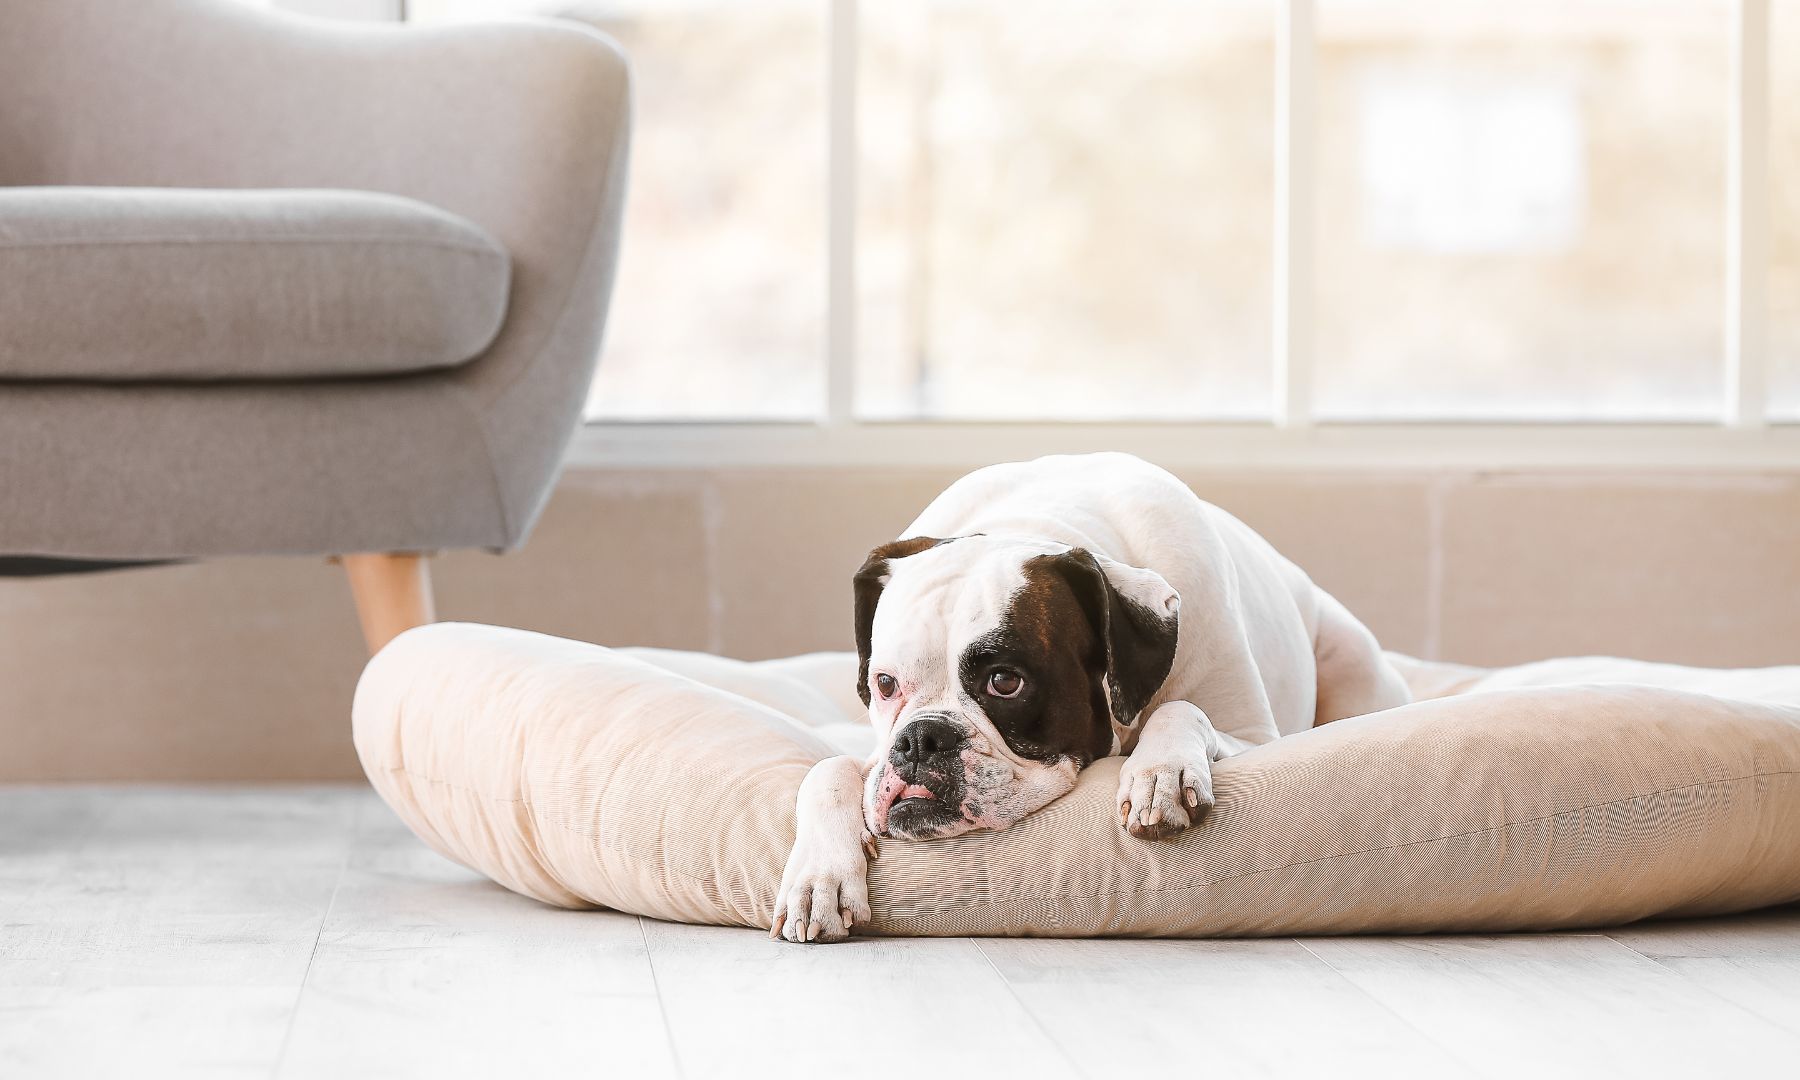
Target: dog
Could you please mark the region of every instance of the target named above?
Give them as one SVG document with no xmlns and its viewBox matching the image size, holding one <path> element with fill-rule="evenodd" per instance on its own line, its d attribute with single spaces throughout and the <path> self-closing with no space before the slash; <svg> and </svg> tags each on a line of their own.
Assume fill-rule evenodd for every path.
<svg viewBox="0 0 1800 1080">
<path fill-rule="evenodd" d="M 835 941 L 870 919 L 866 875 L 880 838 L 925 839 L 1010 826 L 1074 788 L 1080 770 L 1101 757 L 1124 755 L 1118 790 L 1120 826 L 1146 841 L 1168 841 L 1193 825 L 1213 801 L 1211 763 L 1318 724 L 1406 704 L 1407 685 L 1367 628 L 1252 529 L 1196 495 L 1168 472 L 1128 454 L 1100 453 L 990 466 L 963 477 L 936 498 L 899 538 L 872 551 L 853 579 L 859 689 L 878 747 L 866 762 L 840 756 L 819 762 L 807 774 L 797 796 L 796 840 L 780 883 L 771 934 L 795 942 Z"/>
</svg>

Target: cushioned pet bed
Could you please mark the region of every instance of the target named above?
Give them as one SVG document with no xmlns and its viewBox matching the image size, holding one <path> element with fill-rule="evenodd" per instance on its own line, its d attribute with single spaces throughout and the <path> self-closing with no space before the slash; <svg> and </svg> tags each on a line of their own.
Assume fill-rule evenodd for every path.
<svg viewBox="0 0 1800 1080">
<path fill-rule="evenodd" d="M 1800 899 L 1800 667 L 1724 672 L 1605 660 L 1556 661 L 1494 672 L 1396 658 L 1422 700 L 1396 710 L 1329 724 L 1215 765 L 1217 804 L 1194 830 L 1168 845 L 1134 840 L 1115 823 L 1116 758 L 1090 766 L 1074 791 L 1010 829 L 926 842 L 886 841 L 871 868 L 872 925 L 857 931 L 894 935 L 1210 936 L 1535 929 L 1616 924 L 1652 916 L 1729 912 Z M 795 790 L 812 762 L 836 752 L 864 753 L 872 741 L 854 692 L 855 657 L 832 653 L 752 665 L 698 654 L 606 648 L 509 629 L 442 623 L 403 634 L 368 665 L 354 702 L 355 743 L 370 778 L 387 803 L 434 849 L 525 895 L 563 907 L 599 906 L 684 922 L 766 927 L 793 831 Z"/>
</svg>

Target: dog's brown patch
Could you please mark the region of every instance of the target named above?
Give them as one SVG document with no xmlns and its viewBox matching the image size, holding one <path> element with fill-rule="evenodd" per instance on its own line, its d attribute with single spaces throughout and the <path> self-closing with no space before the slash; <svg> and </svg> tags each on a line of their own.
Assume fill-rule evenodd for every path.
<svg viewBox="0 0 1800 1080">
<path fill-rule="evenodd" d="M 1026 583 L 1014 596 L 998 627 L 966 648 L 958 664 L 965 691 L 983 705 L 986 715 L 1016 754 L 1042 762 L 1072 757 L 1082 766 L 1112 751 L 1111 715 L 1103 681 L 1106 671 L 1106 649 L 1074 586 L 1054 562 L 1064 556 L 1044 556 L 1027 560 L 1023 568 Z M 988 681 L 996 670 L 1017 671 L 1027 682 L 1017 698 L 1002 698 L 987 692 Z"/>
</svg>

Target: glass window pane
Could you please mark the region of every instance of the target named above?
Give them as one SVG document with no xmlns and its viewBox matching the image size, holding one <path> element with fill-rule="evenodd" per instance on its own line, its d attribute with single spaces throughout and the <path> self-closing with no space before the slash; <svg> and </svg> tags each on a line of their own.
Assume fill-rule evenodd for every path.
<svg viewBox="0 0 1800 1080">
<path fill-rule="evenodd" d="M 587 410 L 594 418 L 811 418 L 822 410 L 824 373 L 825 221 L 825 6 L 823 0 L 761 0 L 753 5 L 713 0 L 602 0 L 581 5 L 630 56 L 635 94 L 630 170 L 620 262 L 600 364 Z M 426 20 L 542 8 L 541 0 L 412 0 L 413 17 Z"/>
<path fill-rule="evenodd" d="M 994 0 L 911 0 L 862 6 L 859 109 L 858 411 L 868 417 L 1047 418 L 1268 415 L 1269 408 L 1272 97 L 1272 7 L 1268 0 L 1051 0 L 1027 5 Z"/>
<path fill-rule="evenodd" d="M 1724 0 L 1515 0 L 1320 0 L 1316 409 L 1325 418 L 1711 418 L 1722 399 L 1725 151 L 1729 10 Z"/>
<path fill-rule="evenodd" d="M 1770 332 L 1770 412 L 1779 419 L 1800 421 L 1800 0 L 1776 0 L 1771 10 L 1770 77 L 1771 123 L 1770 133 L 1771 269 L 1769 284 Z"/>
</svg>

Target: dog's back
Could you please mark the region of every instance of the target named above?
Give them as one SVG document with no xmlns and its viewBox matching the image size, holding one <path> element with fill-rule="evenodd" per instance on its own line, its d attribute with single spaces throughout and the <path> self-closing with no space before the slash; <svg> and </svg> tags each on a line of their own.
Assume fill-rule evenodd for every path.
<svg viewBox="0 0 1800 1080">
<path fill-rule="evenodd" d="M 1151 707 L 1169 700 L 1191 700 L 1207 711 L 1220 730 L 1257 743 L 1312 727 L 1315 719 L 1316 683 L 1313 646 L 1318 606 L 1312 581 L 1260 536 L 1229 513 L 1201 499 L 1169 472 L 1126 453 L 1051 456 L 982 468 L 956 481 L 926 508 L 903 535 L 944 537 L 979 533 L 1040 538 L 1087 549 L 1161 574 L 1183 598 L 1177 656 L 1169 678 Z M 1241 700 L 1241 688 L 1217 686 L 1206 645 L 1215 633 L 1240 628 L 1261 677 L 1273 730 L 1259 708 Z"/>
</svg>

